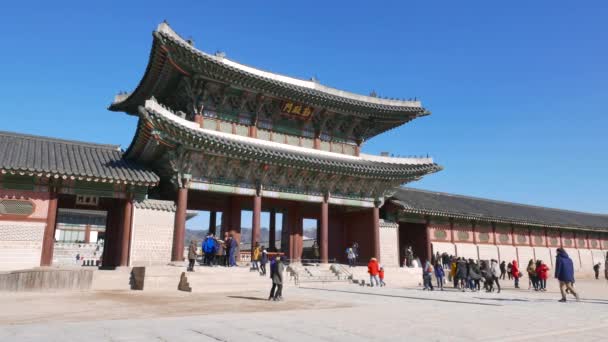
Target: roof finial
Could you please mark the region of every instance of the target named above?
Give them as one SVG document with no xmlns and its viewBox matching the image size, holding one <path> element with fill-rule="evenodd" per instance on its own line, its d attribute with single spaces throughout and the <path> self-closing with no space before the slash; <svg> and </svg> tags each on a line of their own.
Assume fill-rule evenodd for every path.
<svg viewBox="0 0 608 342">
<path fill-rule="evenodd" d="M 378 97 L 378 96 L 375 90 L 372 90 L 369 95 L 371 97 Z"/>
</svg>

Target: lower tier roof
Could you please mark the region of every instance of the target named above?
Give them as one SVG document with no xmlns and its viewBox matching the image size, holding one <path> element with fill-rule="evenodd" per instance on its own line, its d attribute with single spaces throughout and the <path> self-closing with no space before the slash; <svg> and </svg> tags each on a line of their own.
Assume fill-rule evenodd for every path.
<svg viewBox="0 0 608 342">
<path fill-rule="evenodd" d="M 529 205 L 478 198 L 466 196 L 407 188 L 399 188 L 390 201 L 402 208 L 405 212 L 465 219 L 537 226 L 561 228 L 573 228 L 608 231 L 608 215 L 587 213 Z"/>
<path fill-rule="evenodd" d="M 118 146 L 97 144 L 59 139 L 0 131 L 0 173 L 36 176 L 52 178 L 65 178 L 97 182 L 106 182 L 149 186 L 156 185 L 159 181 L 159 177 L 154 173 L 133 162 L 122 158 L 123 154 Z"/>
</svg>

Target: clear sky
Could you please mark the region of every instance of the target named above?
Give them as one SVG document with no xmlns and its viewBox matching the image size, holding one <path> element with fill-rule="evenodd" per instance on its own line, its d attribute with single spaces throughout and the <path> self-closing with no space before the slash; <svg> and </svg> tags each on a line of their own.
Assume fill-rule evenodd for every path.
<svg viewBox="0 0 608 342">
<path fill-rule="evenodd" d="M 136 126 L 136 118 L 106 110 L 116 92 L 133 90 L 145 71 L 155 26 L 166 19 L 175 30 L 207 52 L 224 51 L 229 58 L 272 71 L 305 78 L 316 77 L 324 84 L 363 94 L 375 90 L 380 96 L 421 99 L 432 114 L 368 141 L 362 151 L 369 153 L 387 151 L 396 155 L 431 155 L 446 169 L 409 186 L 427 189 L 575 210 L 608 213 L 608 113 L 608 1 L 518 1 L 512 2 L 480 1 L 295 1 L 170 1 L 121 2 L 101 1 L 37 1 L 4 1 L 0 9 L 3 30 L 0 58 L 0 129 L 88 141 L 119 144 L 128 147 Z"/>
</svg>

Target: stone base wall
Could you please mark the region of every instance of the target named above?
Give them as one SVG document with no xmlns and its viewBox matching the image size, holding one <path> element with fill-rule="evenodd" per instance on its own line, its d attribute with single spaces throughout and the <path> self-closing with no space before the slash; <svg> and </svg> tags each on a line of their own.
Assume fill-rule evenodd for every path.
<svg viewBox="0 0 608 342">
<path fill-rule="evenodd" d="M 25 269 L 40 266 L 41 251 L 43 236 L 46 223 L 42 222 L 12 221 L 6 221 L 0 220 L 0 271 Z"/>
<path fill-rule="evenodd" d="M 171 211 L 138 208 L 134 206 L 130 260 L 130 266 L 142 266 L 165 265 L 171 261 L 171 257 L 173 238 L 174 221 L 175 213 Z"/>
<path fill-rule="evenodd" d="M 391 222 L 386 222 L 380 219 L 380 254 L 381 264 L 385 267 L 397 267 L 400 265 L 399 260 L 399 252 L 398 247 L 399 240 L 398 233 L 399 225 Z"/>
</svg>

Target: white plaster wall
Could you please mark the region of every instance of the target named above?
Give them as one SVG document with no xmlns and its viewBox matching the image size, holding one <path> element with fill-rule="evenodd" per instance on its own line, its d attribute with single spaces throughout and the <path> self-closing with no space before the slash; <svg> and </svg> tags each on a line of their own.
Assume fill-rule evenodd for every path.
<svg viewBox="0 0 608 342">
<path fill-rule="evenodd" d="M 587 249 L 579 249 L 578 252 L 579 252 L 581 267 L 581 271 L 584 272 L 593 272 L 593 267 L 594 263 L 591 250 Z"/>
<path fill-rule="evenodd" d="M 453 243 L 441 242 L 432 242 L 433 255 L 434 253 L 435 255 L 438 251 L 440 254 L 446 253 L 453 256 L 456 255 L 455 245 Z"/>
<path fill-rule="evenodd" d="M 513 261 L 513 260 L 517 260 L 517 252 L 515 247 L 514 246 L 504 245 L 500 245 L 498 246 L 500 262 L 505 261 L 507 264 Z"/>
<path fill-rule="evenodd" d="M 572 259 L 575 272 L 580 272 L 581 268 L 580 257 L 577 249 L 571 248 L 564 248 L 567 253 L 571 259 Z"/>
<path fill-rule="evenodd" d="M 591 251 L 594 265 L 595 264 L 600 263 L 602 263 L 602 268 L 601 268 L 602 270 L 605 262 L 605 252 L 601 250 L 596 249 L 592 249 Z"/>
<path fill-rule="evenodd" d="M 157 210 L 143 209 L 134 207 L 130 261 L 130 266 L 141 266 L 164 265 L 170 262 L 171 257 L 174 221 L 174 212 Z"/>
<path fill-rule="evenodd" d="M 534 247 L 534 249 L 535 255 L 537 260 L 542 260 L 549 268 L 553 268 L 554 266 L 554 259 L 553 254 L 551 248 L 543 247 Z"/>
<path fill-rule="evenodd" d="M 527 268 L 528 264 L 531 259 L 535 261 L 536 260 L 533 247 L 527 246 L 519 246 L 515 248 L 517 248 L 518 260 L 521 271 L 525 274 L 525 269 Z"/>
<path fill-rule="evenodd" d="M 398 232 L 398 224 L 391 223 L 387 222 L 380 222 L 380 256 L 381 262 L 384 267 L 399 267 Z"/>
<path fill-rule="evenodd" d="M 25 269 L 40 266 L 40 260 L 43 236 L 46 223 L 42 222 L 4 221 L 0 221 L 0 271 Z"/>
<path fill-rule="evenodd" d="M 489 260 L 494 259 L 498 260 L 498 251 L 497 246 L 493 245 L 478 245 L 478 249 L 479 259 L 482 260 Z"/>
<path fill-rule="evenodd" d="M 478 258 L 478 254 L 477 245 L 470 243 L 456 243 L 456 252 L 458 257 L 464 257 L 464 258 L 477 260 Z"/>
</svg>

